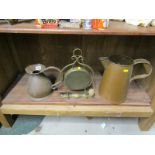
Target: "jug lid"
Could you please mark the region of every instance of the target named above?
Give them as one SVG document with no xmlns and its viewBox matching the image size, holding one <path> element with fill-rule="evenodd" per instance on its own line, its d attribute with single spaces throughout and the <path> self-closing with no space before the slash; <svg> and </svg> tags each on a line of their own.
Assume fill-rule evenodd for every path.
<svg viewBox="0 0 155 155">
<path fill-rule="evenodd" d="M 109 60 L 114 63 L 116 64 L 123 65 L 132 65 L 134 61 L 133 59 L 125 55 L 113 55 L 109 57 Z"/>
</svg>

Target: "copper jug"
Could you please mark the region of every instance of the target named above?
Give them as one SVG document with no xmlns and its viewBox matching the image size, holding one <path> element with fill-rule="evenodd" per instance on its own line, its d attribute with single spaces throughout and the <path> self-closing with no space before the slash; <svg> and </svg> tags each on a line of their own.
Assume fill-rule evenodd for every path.
<svg viewBox="0 0 155 155">
<path fill-rule="evenodd" d="M 121 55 L 113 55 L 109 57 L 100 57 L 99 59 L 105 70 L 99 87 L 99 95 L 104 99 L 111 102 L 113 104 L 119 104 L 125 101 L 127 94 L 129 85 L 131 81 L 138 79 L 142 79 L 148 77 L 152 72 L 152 67 L 149 61 L 145 59 L 137 59 L 133 60 L 133 59 L 127 56 Z M 146 69 L 147 70 L 146 73 L 139 75 L 132 76 L 134 75 L 132 75 L 134 66 L 134 65 L 142 63 L 143 65 Z"/>
<path fill-rule="evenodd" d="M 30 96 L 34 98 L 43 98 L 47 96 L 56 88 L 60 85 L 61 81 L 60 75 L 61 71 L 59 68 L 52 66 L 47 67 L 41 64 L 33 64 L 35 65 L 31 65 L 27 66 L 25 70 L 28 75 L 29 75 L 27 85 L 27 91 Z M 51 74 L 53 76 L 48 76 Z"/>
</svg>

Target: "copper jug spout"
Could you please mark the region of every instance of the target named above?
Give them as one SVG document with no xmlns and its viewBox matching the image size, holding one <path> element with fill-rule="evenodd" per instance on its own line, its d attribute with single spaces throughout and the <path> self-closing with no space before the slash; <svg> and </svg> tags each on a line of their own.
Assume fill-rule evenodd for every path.
<svg viewBox="0 0 155 155">
<path fill-rule="evenodd" d="M 101 63 L 105 70 L 107 68 L 110 63 L 110 62 L 108 57 L 99 57 L 99 59 Z"/>
</svg>

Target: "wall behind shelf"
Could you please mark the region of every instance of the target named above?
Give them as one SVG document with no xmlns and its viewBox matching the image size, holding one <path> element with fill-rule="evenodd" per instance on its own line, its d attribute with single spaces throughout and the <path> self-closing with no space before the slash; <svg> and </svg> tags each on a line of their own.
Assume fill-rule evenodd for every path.
<svg viewBox="0 0 155 155">
<path fill-rule="evenodd" d="M 14 80 L 18 72 L 18 70 L 14 60 L 12 50 L 10 46 L 9 47 L 10 43 L 9 44 L 8 39 L 6 35 L 4 34 L 0 34 L 0 97 L 9 86 L 12 81 L 13 80 Z"/>
<path fill-rule="evenodd" d="M 14 57 L 20 71 L 24 73 L 24 69 L 28 64 L 40 63 L 44 64 L 48 66 L 52 65 L 57 66 L 61 68 L 71 62 L 70 58 L 72 54 L 72 50 L 77 47 L 83 49 L 83 54 L 85 58 L 85 62 L 91 66 L 92 66 L 95 71 L 103 71 L 103 69 L 99 61 L 98 62 L 98 57 L 103 56 L 109 56 L 113 54 L 124 54 L 129 56 L 133 58 L 145 58 L 151 61 L 154 67 L 155 65 L 155 37 L 151 36 L 93 36 L 71 35 L 51 35 L 41 34 L 43 35 L 35 34 L 4 34 L 5 38 L 9 38 L 9 47 L 11 47 L 11 53 L 17 54 Z M 154 71 L 152 76 L 146 79 L 141 81 L 145 86 L 152 96 L 155 91 L 155 87 L 153 87 L 154 82 Z"/>
</svg>

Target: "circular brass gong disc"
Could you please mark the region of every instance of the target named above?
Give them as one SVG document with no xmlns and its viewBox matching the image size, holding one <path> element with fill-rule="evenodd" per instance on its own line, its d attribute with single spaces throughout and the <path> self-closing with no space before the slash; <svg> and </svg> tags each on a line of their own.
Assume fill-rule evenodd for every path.
<svg viewBox="0 0 155 155">
<path fill-rule="evenodd" d="M 86 69 L 79 67 L 75 67 L 70 69 L 65 73 L 64 80 L 64 82 L 67 87 L 71 90 L 80 90 L 85 89 L 90 86 L 91 82 L 91 78 L 90 74 Z"/>
</svg>

